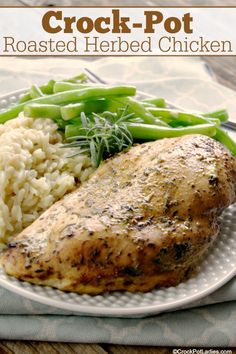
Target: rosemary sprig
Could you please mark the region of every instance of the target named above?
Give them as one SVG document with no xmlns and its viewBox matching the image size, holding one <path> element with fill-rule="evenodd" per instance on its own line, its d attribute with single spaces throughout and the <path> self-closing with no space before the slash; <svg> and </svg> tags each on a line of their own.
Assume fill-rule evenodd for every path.
<svg viewBox="0 0 236 354">
<path fill-rule="evenodd" d="M 91 156 L 92 164 L 96 167 L 98 167 L 102 160 L 110 155 L 123 150 L 129 147 L 133 144 L 133 138 L 125 123 L 129 121 L 134 117 L 134 113 L 127 113 L 127 106 L 126 108 L 120 109 L 115 113 L 106 111 L 101 114 L 94 113 L 89 118 L 83 111 L 81 114 L 81 125 L 76 127 L 76 136 L 71 137 L 67 137 L 68 143 L 64 144 L 63 147 L 68 148 L 78 148 L 78 152 L 74 152 L 73 156 L 82 153 L 88 152 Z"/>
</svg>

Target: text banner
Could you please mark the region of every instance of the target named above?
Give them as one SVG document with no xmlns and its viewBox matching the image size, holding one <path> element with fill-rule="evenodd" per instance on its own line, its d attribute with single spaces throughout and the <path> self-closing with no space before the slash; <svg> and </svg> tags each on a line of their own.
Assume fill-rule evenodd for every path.
<svg viewBox="0 0 236 354">
<path fill-rule="evenodd" d="M 71 55 L 83 56 L 114 55 L 207 55 L 236 55 L 236 8 L 146 8 L 136 7 L 132 8 L 86 7 L 68 8 L 0 8 L 0 56 L 32 55 Z"/>
</svg>

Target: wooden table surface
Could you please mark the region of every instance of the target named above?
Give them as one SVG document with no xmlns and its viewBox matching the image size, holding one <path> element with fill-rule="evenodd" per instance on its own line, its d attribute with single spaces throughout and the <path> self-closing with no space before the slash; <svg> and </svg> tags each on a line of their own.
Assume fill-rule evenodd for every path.
<svg viewBox="0 0 236 354">
<path fill-rule="evenodd" d="M 57 343 L 17 341 L 0 341 L 0 354 L 31 354 L 35 353 L 42 354 L 109 354 L 142 354 L 152 354 L 156 353 L 165 354 L 172 353 L 172 348 L 142 347 L 116 345 L 100 344 L 85 344 L 63 343 Z M 111 0 L 107 1 L 101 0 L 93 0 L 89 1 L 89 6 L 96 5 L 138 5 L 167 5 L 197 5 L 201 6 L 220 5 L 229 6 L 236 5 L 236 0 L 229 0 L 222 2 L 222 0 L 181 0 L 171 1 L 167 0 L 164 2 L 161 0 L 144 0 L 139 2 L 136 0 Z M 206 60 L 213 70 L 218 81 L 226 86 L 236 90 L 236 57 L 205 57 L 204 60 Z M 57 4 L 58 6 L 63 5 L 84 5 L 86 2 L 73 0 L 63 0 L 59 1 L 53 0 L 0 0 L 0 6 L 11 6 L 40 5 L 51 6 Z M 231 353 L 236 354 L 236 349 Z"/>
</svg>

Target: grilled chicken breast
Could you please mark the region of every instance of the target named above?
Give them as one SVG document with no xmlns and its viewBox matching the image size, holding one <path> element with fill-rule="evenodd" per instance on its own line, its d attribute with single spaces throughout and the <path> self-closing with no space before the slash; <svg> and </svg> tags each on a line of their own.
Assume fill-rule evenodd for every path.
<svg viewBox="0 0 236 354">
<path fill-rule="evenodd" d="M 128 152 L 121 153 L 103 163 L 94 173 L 89 180 L 77 190 L 66 196 L 50 208 L 11 242 L 2 258 L 2 263 L 7 273 L 16 277 L 36 284 L 47 285 L 64 290 L 82 293 L 95 294 L 113 290 L 147 291 L 159 286 L 175 285 L 189 276 L 202 255 L 210 246 L 219 232 L 217 218 L 224 209 L 235 201 L 236 169 L 236 161 L 222 145 L 210 138 L 199 135 L 190 135 L 179 138 L 165 139 L 132 147 Z"/>
</svg>

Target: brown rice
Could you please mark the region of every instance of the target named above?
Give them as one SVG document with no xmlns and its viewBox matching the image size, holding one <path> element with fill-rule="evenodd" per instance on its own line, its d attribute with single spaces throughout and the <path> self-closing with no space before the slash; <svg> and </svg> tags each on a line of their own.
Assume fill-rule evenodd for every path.
<svg viewBox="0 0 236 354">
<path fill-rule="evenodd" d="M 61 149 L 62 138 L 57 129 L 57 125 L 53 123 L 50 119 L 35 119 L 27 118 L 21 115 L 20 117 L 10 121 L 3 125 L 0 125 L 0 241 L 1 245 L 6 243 L 11 235 L 12 237 L 33 222 L 39 215 L 67 193 L 73 190 L 77 184 L 87 179 L 92 171 L 91 163 L 89 157 L 85 155 L 79 155 L 75 157 L 68 158 L 74 151 L 71 149 Z"/>
</svg>

